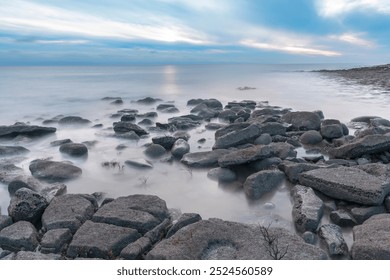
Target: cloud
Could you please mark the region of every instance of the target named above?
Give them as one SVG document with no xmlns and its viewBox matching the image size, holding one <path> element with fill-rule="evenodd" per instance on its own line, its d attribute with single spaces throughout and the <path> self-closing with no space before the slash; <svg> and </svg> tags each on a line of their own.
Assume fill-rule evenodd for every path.
<svg viewBox="0 0 390 280">
<path fill-rule="evenodd" d="M 367 40 L 360 37 L 363 34 L 359 33 L 360 34 L 354 33 L 343 33 L 345 34 L 337 35 L 333 35 L 329 36 L 330 39 L 348 43 L 354 45 L 370 48 L 374 47 L 375 45 L 375 43 Z"/>
<path fill-rule="evenodd" d="M 343 14 L 349 13 L 355 10 L 361 10 L 366 11 L 367 9 L 383 14 L 390 14 L 390 1 L 386 0 L 317 0 L 316 4 L 319 14 L 324 17 L 336 17 Z"/>
<path fill-rule="evenodd" d="M 174 5 L 181 5 L 197 11 L 204 11 L 223 12 L 227 12 L 232 9 L 231 8 L 231 1 L 227 0 L 222 1 L 220 0 L 157 0 L 160 2 L 166 3 Z"/>
</svg>

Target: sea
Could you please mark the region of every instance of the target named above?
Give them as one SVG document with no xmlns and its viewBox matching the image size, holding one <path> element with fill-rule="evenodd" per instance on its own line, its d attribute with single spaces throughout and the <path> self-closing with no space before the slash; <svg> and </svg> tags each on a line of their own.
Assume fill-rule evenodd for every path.
<svg viewBox="0 0 390 280">
<path fill-rule="evenodd" d="M 167 202 L 168 207 L 178 211 L 199 213 L 204 219 L 215 218 L 248 223 L 261 223 L 277 220 L 286 227 L 291 227 L 291 211 L 290 186 L 286 183 L 273 192 L 258 200 L 248 200 L 240 185 L 234 184 L 221 184 L 208 178 L 206 170 L 189 169 L 178 161 L 168 162 L 153 159 L 153 170 L 136 170 L 123 164 L 127 159 L 146 158 L 143 152 L 146 144 L 152 142 L 150 137 L 137 142 L 113 137 L 112 123 L 119 120 L 111 116 L 121 109 L 137 109 L 141 113 L 155 110 L 156 105 L 139 105 L 133 101 L 147 97 L 159 98 L 166 102 L 174 103 L 181 112 L 173 114 L 160 114 L 154 121 L 164 122 L 170 117 L 189 113 L 190 109 L 185 103 L 191 98 L 216 98 L 225 105 L 230 101 L 252 100 L 295 110 L 321 110 L 326 117 L 347 123 L 354 117 L 365 115 L 374 115 L 390 119 L 390 94 L 384 90 L 313 71 L 323 69 L 341 69 L 361 66 L 354 64 L 279 64 L 271 65 L 252 64 L 218 65 L 99 66 L 33 67 L 0 67 L 0 125 L 10 125 L 18 121 L 42 126 L 42 121 L 60 115 L 68 116 L 75 115 L 91 120 L 91 127 L 59 127 L 55 134 L 37 139 L 20 138 L 16 141 L 2 140 L 0 145 L 21 145 L 31 150 L 26 156 L 13 158 L 0 158 L 0 161 L 11 161 L 29 173 L 28 167 L 31 160 L 39 158 L 50 158 L 54 160 L 70 160 L 84 171 L 79 179 L 66 182 L 68 193 L 98 193 L 113 198 L 137 193 L 158 195 Z M 90 141 L 88 158 L 80 159 L 67 158 L 58 151 L 58 147 L 51 147 L 50 141 L 69 138 L 74 142 Z M 190 131 L 191 152 L 211 150 L 214 140 L 214 132 L 205 129 L 204 125 Z M 0 207 L 2 214 L 6 214 L 10 199 L 6 185 L 0 183 Z M 101 99 L 105 97 L 121 97 L 124 105 L 114 105 Z M 117 162 L 120 167 L 103 167 L 102 162 Z M 127 145 L 127 149 L 119 151 L 115 148 L 121 144 Z M 203 145 L 196 142 L 202 138 L 207 139 Z M 91 128 L 95 124 L 103 124 L 102 128 Z M 247 90 L 239 90 L 238 87 L 251 87 Z M 152 137 L 160 134 L 153 132 Z"/>
</svg>

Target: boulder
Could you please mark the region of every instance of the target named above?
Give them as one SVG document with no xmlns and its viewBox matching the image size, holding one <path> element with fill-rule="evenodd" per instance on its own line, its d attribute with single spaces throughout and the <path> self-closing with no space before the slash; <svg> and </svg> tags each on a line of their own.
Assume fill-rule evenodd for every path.
<svg viewBox="0 0 390 280">
<path fill-rule="evenodd" d="M 33 137 L 37 137 L 42 136 L 56 132 L 56 128 L 52 127 L 31 126 L 23 123 L 16 123 L 16 124 L 9 126 L 0 126 L 0 138 L 14 138 L 20 135 L 24 136 Z"/>
<path fill-rule="evenodd" d="M 248 177 L 245 182 L 243 186 L 246 194 L 248 198 L 254 199 L 258 199 L 263 195 L 273 190 L 277 187 L 282 183 L 284 178 L 285 178 L 284 173 L 278 170 L 264 170 L 253 174 Z"/>
<path fill-rule="evenodd" d="M 231 182 L 236 180 L 237 178 L 237 176 L 235 172 L 227 168 L 216 167 L 218 168 L 214 168 L 208 171 L 207 175 L 210 179 L 222 182 Z"/>
<path fill-rule="evenodd" d="M 372 216 L 384 213 L 386 213 L 386 209 L 384 205 L 377 205 L 379 206 L 363 207 L 355 207 L 351 209 L 351 214 L 358 224 L 361 224 L 366 220 Z"/>
<path fill-rule="evenodd" d="M 72 143 L 72 140 L 70 139 L 60 139 L 62 140 L 58 140 L 50 142 L 50 145 L 54 147 L 56 146 L 60 146 L 64 144 L 71 143 Z"/>
<path fill-rule="evenodd" d="M 308 231 L 314 232 L 316 231 L 323 214 L 323 201 L 314 193 L 313 189 L 300 185 L 295 185 L 292 190 L 293 205 L 292 214 L 293 220 L 297 229 L 302 233 Z"/>
<path fill-rule="evenodd" d="M 272 156 L 271 151 L 269 145 L 264 146 L 262 145 L 258 145 L 256 146 L 247 148 L 234 151 L 221 156 L 218 161 L 218 164 L 222 167 L 228 167 L 238 165 L 246 164 L 255 161 L 271 157 Z"/>
<path fill-rule="evenodd" d="M 299 111 L 301 112 L 289 112 L 283 115 L 281 119 L 284 122 L 288 123 L 292 125 L 292 129 L 297 130 L 301 130 L 305 131 L 310 130 L 317 130 L 317 132 L 320 128 L 321 120 L 317 113 L 311 112 Z"/>
<path fill-rule="evenodd" d="M 26 188 L 36 192 L 38 192 L 42 189 L 43 185 L 38 180 L 31 176 L 22 175 L 15 178 L 10 182 L 9 181 L 8 188 L 9 193 L 12 197 L 14 195 L 16 191 L 22 188 Z"/>
<path fill-rule="evenodd" d="M 30 222 L 24 221 L 19 221 L 5 228 L 0 231 L 0 247 L 7 250 L 14 251 L 18 251 L 22 250 L 29 251 L 34 251 L 38 244 L 38 233 L 34 226 Z"/>
<path fill-rule="evenodd" d="M 142 158 L 136 158 L 138 159 L 134 159 L 126 160 L 125 162 L 127 165 L 132 167 L 144 169 L 145 168 L 150 169 L 148 168 L 153 168 L 153 164 L 150 162 Z"/>
<path fill-rule="evenodd" d="M 385 197 L 390 191 L 390 184 L 359 169 L 351 167 L 340 167 L 338 168 L 323 168 L 309 171 L 302 173 L 299 180 L 301 184 L 319 191 L 333 198 L 339 199 L 366 205 L 379 205 L 383 203 Z"/>
<path fill-rule="evenodd" d="M 322 243 L 327 247 L 328 251 L 331 256 L 338 255 L 347 255 L 348 253 L 348 247 L 344 239 L 341 228 L 338 226 L 334 224 L 325 224 L 320 227 L 318 232 L 318 236 L 319 236 Z"/>
<path fill-rule="evenodd" d="M 84 156 L 88 154 L 88 149 L 86 145 L 79 143 L 65 143 L 67 144 L 62 144 L 59 149 L 60 152 L 66 154 L 70 156 L 79 157 L 80 157 Z"/>
<path fill-rule="evenodd" d="M 309 130 L 302 134 L 299 138 L 299 140 L 302 144 L 307 145 L 315 145 L 321 143 L 323 139 L 321 134 L 318 131 L 314 130 Z"/>
<path fill-rule="evenodd" d="M 380 214 L 371 217 L 362 224 L 354 227 L 353 230 L 354 242 L 351 249 L 351 253 L 352 259 L 369 260 L 390 260 L 390 214 Z"/>
<path fill-rule="evenodd" d="M 266 123 L 257 124 L 263 134 L 269 134 L 270 136 L 281 135 L 283 136 L 286 135 L 287 126 L 288 125 L 277 122 L 264 122 Z"/>
<path fill-rule="evenodd" d="M 11 163 L 0 163 L 0 182 L 6 184 L 8 184 L 12 181 L 19 176 L 25 175 L 24 172 L 24 170 L 22 168 L 18 167 Z"/>
<path fill-rule="evenodd" d="M 121 115 L 121 120 L 119 121 L 124 122 L 134 122 L 136 120 L 136 116 L 133 114 L 126 114 L 122 116 Z"/>
<path fill-rule="evenodd" d="M 342 137 L 344 135 L 342 126 L 340 125 L 342 124 L 331 124 L 327 125 L 321 125 L 321 127 L 320 132 L 323 138 L 329 139 L 333 139 Z"/>
<path fill-rule="evenodd" d="M 113 130 L 114 128 L 115 133 L 120 134 L 121 134 L 133 131 L 135 133 L 139 136 L 147 135 L 149 133 L 144 130 L 144 129 L 137 125 L 130 122 L 124 122 L 122 121 L 115 124 Z"/>
<path fill-rule="evenodd" d="M 206 129 L 209 130 L 218 130 L 226 126 L 226 124 L 218 123 L 207 123 L 205 126 Z"/>
<path fill-rule="evenodd" d="M 151 126 L 155 123 L 151 120 L 149 119 L 147 119 L 145 118 L 138 122 L 138 125 Z"/>
<path fill-rule="evenodd" d="M 182 139 L 177 139 L 179 140 L 176 140 L 171 150 L 172 155 L 175 157 L 180 159 L 186 154 L 190 151 L 190 146 L 186 140 Z"/>
<path fill-rule="evenodd" d="M 215 149 L 217 150 L 201 152 L 189 153 L 185 154 L 181 160 L 182 163 L 192 168 L 199 168 L 214 167 L 218 166 L 218 162 L 221 157 L 231 152 L 231 151 L 224 149 Z"/>
<path fill-rule="evenodd" d="M 178 220 L 169 230 L 166 236 L 166 238 L 168 238 L 172 236 L 179 230 L 184 227 L 202 220 L 201 216 L 199 214 L 195 213 L 183 213 Z"/>
<path fill-rule="evenodd" d="M 78 116 L 69 116 L 61 118 L 58 122 L 61 125 L 86 125 L 91 123 L 92 122 L 88 120 Z"/>
<path fill-rule="evenodd" d="M 140 259 L 143 254 L 144 254 L 151 249 L 152 245 L 153 245 L 149 238 L 145 237 L 142 237 L 126 246 L 120 253 L 120 257 L 126 260 L 133 260 Z"/>
<path fill-rule="evenodd" d="M 156 110 L 161 111 L 165 110 L 169 108 L 175 108 L 175 105 L 173 104 L 159 104 L 156 109 Z"/>
<path fill-rule="evenodd" d="M 357 223 L 355 219 L 345 210 L 343 209 L 338 209 L 340 210 L 332 211 L 330 214 L 330 218 L 332 222 L 340 226 L 341 227 L 352 227 L 356 225 L 357 225 Z"/>
<path fill-rule="evenodd" d="M 137 103 L 147 105 L 153 104 L 159 101 L 161 101 L 161 99 L 149 97 L 145 97 L 147 98 L 140 99 L 136 101 Z"/>
<path fill-rule="evenodd" d="M 7 215 L 0 215 L 0 231 L 4 228 L 5 228 L 11 225 L 13 222 L 11 217 Z"/>
<path fill-rule="evenodd" d="M 213 149 L 222 149 L 236 146 L 252 142 L 258 137 L 261 135 L 261 130 L 255 125 L 250 125 L 249 127 L 239 130 L 230 132 L 216 139 L 216 141 L 213 147 Z"/>
<path fill-rule="evenodd" d="M 223 125 L 221 124 L 222 127 L 218 129 L 217 130 L 215 133 L 215 139 L 217 139 L 223 136 L 232 132 L 238 131 L 247 128 L 252 124 L 246 122 L 244 123 L 236 123 L 227 125 Z"/>
<path fill-rule="evenodd" d="M 10 156 L 21 155 L 29 152 L 29 150 L 21 146 L 6 146 L 0 145 L 0 157 L 5 157 Z"/>
<path fill-rule="evenodd" d="M 361 122 L 365 123 L 370 124 L 370 122 L 372 119 L 376 119 L 381 117 L 375 116 L 358 116 L 360 117 L 356 117 L 351 120 L 351 122 Z"/>
<path fill-rule="evenodd" d="M 291 158 L 295 158 L 297 154 L 297 151 L 296 151 L 294 146 L 292 145 L 291 144 L 278 142 L 279 143 L 272 143 L 267 146 L 271 149 L 271 152 L 272 156 L 277 157 L 282 159 Z"/>
<path fill-rule="evenodd" d="M 41 242 L 41 252 L 46 254 L 53 253 L 60 254 L 64 250 L 66 246 L 72 239 L 72 235 L 70 230 L 65 228 L 63 229 L 55 229 L 47 231 L 43 236 Z"/>
<path fill-rule="evenodd" d="M 144 153 L 151 158 L 156 158 L 160 157 L 166 153 L 166 151 L 164 147 L 158 144 L 151 144 L 145 149 Z"/>
<path fill-rule="evenodd" d="M 254 140 L 254 144 L 259 145 L 267 145 L 271 143 L 272 142 L 272 138 L 270 134 L 266 133 L 264 133 L 262 134 Z"/>
<path fill-rule="evenodd" d="M 273 168 L 279 166 L 282 162 L 282 160 L 280 158 L 276 157 L 270 157 L 272 158 L 267 158 L 256 161 L 253 162 L 249 164 L 250 168 L 254 169 L 255 171 L 259 171 L 268 169 Z"/>
<path fill-rule="evenodd" d="M 82 172 L 80 168 L 68 163 L 52 161 L 48 160 L 35 160 L 30 163 L 29 169 L 30 169 L 32 175 L 36 178 L 56 182 L 60 182 L 76 178 L 80 176 Z"/>
<path fill-rule="evenodd" d="M 316 164 L 306 163 L 299 163 L 288 161 L 284 161 L 283 163 L 279 165 L 279 167 L 286 175 L 289 181 L 293 183 L 298 183 L 299 181 L 300 174 L 304 172 L 321 168 L 320 166 Z"/>
</svg>

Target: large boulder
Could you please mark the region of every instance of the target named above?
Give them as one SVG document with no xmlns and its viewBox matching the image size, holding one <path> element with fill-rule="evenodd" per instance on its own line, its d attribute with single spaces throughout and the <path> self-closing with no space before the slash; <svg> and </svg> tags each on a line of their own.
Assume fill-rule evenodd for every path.
<svg viewBox="0 0 390 280">
<path fill-rule="evenodd" d="M 301 112 L 289 112 L 283 115 L 282 117 L 282 121 L 291 124 L 293 129 L 296 130 L 304 130 L 302 131 L 311 130 L 317 130 L 317 132 L 320 128 L 321 122 L 321 120 L 317 113 L 311 112 L 299 111 Z"/>
<path fill-rule="evenodd" d="M 46 160 L 35 160 L 30 163 L 29 168 L 33 176 L 39 179 L 56 182 L 60 182 L 76 178 L 80 176 L 83 171 L 78 167 L 68 163 L 54 161 Z"/>
<path fill-rule="evenodd" d="M 229 132 L 229 133 L 218 138 L 217 138 L 215 143 L 213 147 L 213 149 L 222 149 L 236 146 L 252 142 L 258 137 L 261 135 L 261 131 L 259 127 L 255 125 L 251 125 L 248 127 L 240 130 Z"/>
<path fill-rule="evenodd" d="M 215 140 L 229 133 L 236 131 L 242 130 L 249 127 L 251 124 L 252 123 L 245 122 L 243 123 L 235 123 L 227 125 L 220 124 L 222 127 L 218 129 L 217 130 L 215 133 Z"/>
<path fill-rule="evenodd" d="M 38 244 L 38 233 L 34 226 L 30 222 L 24 221 L 19 221 L 5 228 L 0 231 L 0 247 L 7 250 L 14 251 L 24 250 L 27 251 L 34 251 Z"/>
<path fill-rule="evenodd" d="M 218 163 L 221 167 L 228 167 L 238 165 L 247 164 L 247 163 L 263 159 L 268 158 L 272 156 L 270 147 L 267 145 L 257 145 L 257 146 L 241 149 L 228 153 L 224 155 L 219 158 Z"/>
<path fill-rule="evenodd" d="M 113 130 L 114 128 L 115 133 L 120 134 L 121 134 L 133 131 L 134 132 L 139 136 L 147 135 L 149 133 L 144 130 L 144 129 L 137 125 L 130 122 L 122 122 L 122 121 L 115 124 Z"/>
<path fill-rule="evenodd" d="M 12 138 L 16 137 L 20 135 L 24 136 L 35 137 L 41 136 L 49 134 L 54 133 L 56 132 L 56 128 L 52 127 L 30 126 L 23 123 L 16 123 L 16 124 L 9 126 L 0 126 L 0 138 Z"/>
<path fill-rule="evenodd" d="M 3 157 L 12 156 L 24 154 L 29 152 L 29 150 L 21 146 L 6 146 L 0 145 L 0 157 Z"/>
<path fill-rule="evenodd" d="M 218 162 L 221 157 L 225 155 L 230 153 L 231 151 L 224 149 L 218 149 L 216 150 L 211 151 L 199 152 L 189 153 L 185 154 L 181 160 L 182 163 L 192 168 L 197 168 L 214 167 L 218 166 Z"/>
<path fill-rule="evenodd" d="M 271 191 L 277 187 L 282 183 L 284 178 L 285 178 L 284 173 L 278 170 L 264 170 L 253 174 L 248 177 L 245 182 L 243 186 L 246 194 L 249 198 L 256 199 L 260 198 L 263 195 Z"/>
<path fill-rule="evenodd" d="M 60 152 L 66 154 L 70 156 L 79 157 L 80 157 L 84 156 L 88 154 L 88 150 L 87 146 L 81 143 L 65 143 L 67 144 L 62 144 L 59 149 Z"/>
<path fill-rule="evenodd" d="M 359 169 L 350 167 L 340 167 L 338 168 L 323 168 L 309 171 L 302 173 L 299 180 L 301 184 L 319 191 L 333 198 L 339 199 L 366 205 L 379 205 L 383 203 L 385 197 L 390 191 L 390 184 Z"/>
</svg>

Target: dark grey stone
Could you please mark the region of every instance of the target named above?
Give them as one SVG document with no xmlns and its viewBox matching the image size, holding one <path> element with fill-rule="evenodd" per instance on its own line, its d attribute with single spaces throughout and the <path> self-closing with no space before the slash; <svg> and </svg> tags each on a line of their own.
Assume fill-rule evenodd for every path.
<svg viewBox="0 0 390 280">
<path fill-rule="evenodd" d="M 57 183 L 58 184 L 54 184 L 46 186 L 45 186 L 41 189 L 39 193 L 50 203 L 54 197 L 62 195 L 66 193 L 67 191 L 67 187 L 65 184 Z"/>
<path fill-rule="evenodd" d="M 377 205 L 379 206 L 363 207 L 355 207 L 351 209 L 351 213 L 354 218 L 357 222 L 359 224 L 361 224 L 366 220 L 372 216 L 384 213 L 386 212 L 386 209 L 384 205 Z"/>
<path fill-rule="evenodd" d="M 14 138 L 20 135 L 24 136 L 33 137 L 37 137 L 53 133 L 55 133 L 57 128 L 51 127 L 32 126 L 20 123 L 19 123 L 9 126 L 0 126 L 0 138 Z"/>
<path fill-rule="evenodd" d="M 162 240 L 166 235 L 169 229 L 172 225 L 171 220 L 170 218 L 166 218 L 159 224 L 152 229 L 147 232 L 144 236 L 146 237 L 154 244 Z"/>
<path fill-rule="evenodd" d="M 128 245 L 121 251 L 120 256 L 122 258 L 126 260 L 134 260 L 139 259 L 147 252 L 151 249 L 152 245 L 152 243 L 149 238 L 145 237 L 142 237 L 133 242 Z"/>
<path fill-rule="evenodd" d="M 133 229 L 102 223 L 97 223 L 90 221 L 86 221 L 76 232 L 70 244 L 67 252 L 67 256 L 73 258 L 80 257 L 114 259 L 119 256 L 120 253 L 127 245 L 141 237 L 137 231 Z"/>
<path fill-rule="evenodd" d="M 142 158 L 136 158 L 138 159 L 134 159 L 126 160 L 125 162 L 126 164 L 132 167 L 141 168 L 145 168 L 150 169 L 148 168 L 153 168 L 153 164 L 150 162 Z"/>
<path fill-rule="evenodd" d="M 390 127 L 390 121 L 386 119 L 382 118 L 373 118 L 375 119 L 370 119 L 370 125 L 371 125 L 375 127 L 377 127 L 381 126 Z"/>
<path fill-rule="evenodd" d="M 259 198 L 266 193 L 270 192 L 281 184 L 285 178 L 284 173 L 278 170 L 264 170 L 253 174 L 249 176 L 246 180 L 244 184 L 244 190 L 246 194 L 249 198 L 255 199 Z"/>
<path fill-rule="evenodd" d="M 246 123 L 237 123 L 226 125 L 219 129 L 215 132 L 215 139 L 217 139 L 232 132 L 242 130 L 249 127 L 252 124 L 244 122 Z"/>
<path fill-rule="evenodd" d="M 357 223 L 355 219 L 345 210 L 343 209 L 338 209 L 340 210 L 332 211 L 330 214 L 330 218 L 332 222 L 340 226 L 341 227 L 352 227 L 356 225 L 357 225 Z"/>
<path fill-rule="evenodd" d="M 13 222 L 11 217 L 7 215 L 0 215 L 0 231 L 4 228 L 5 228 L 11 225 Z"/>
<path fill-rule="evenodd" d="M 122 116 L 121 117 L 121 122 L 134 122 L 136 120 L 136 116 L 133 114 L 126 114 Z"/>
<path fill-rule="evenodd" d="M 288 125 L 276 122 L 264 122 L 266 123 L 257 124 L 263 134 L 268 134 L 271 136 L 280 135 L 285 136 L 286 134 L 287 127 Z"/>
<path fill-rule="evenodd" d="M 302 144 L 307 145 L 315 145 L 321 143 L 323 139 L 321 134 L 318 131 L 314 130 L 309 130 L 301 135 L 299 138 L 299 140 Z"/>
<path fill-rule="evenodd" d="M 148 105 L 153 104 L 159 101 L 161 101 L 161 99 L 149 97 L 145 97 L 147 98 L 140 99 L 136 101 L 137 103 L 144 104 Z"/>
<path fill-rule="evenodd" d="M 316 241 L 316 236 L 313 232 L 309 231 L 302 233 L 302 237 L 305 242 L 305 243 L 309 244 L 314 245 Z"/>
<path fill-rule="evenodd" d="M 41 242 L 41 247 L 40 251 L 43 253 L 47 254 L 52 253 L 61 253 L 64 249 L 66 245 L 67 244 L 71 241 L 72 237 L 71 231 L 68 229 L 63 228 L 65 229 L 55 229 L 47 231 L 43 236 Z"/>
<path fill-rule="evenodd" d="M 17 177 L 23 175 L 25 175 L 23 169 L 14 165 L 15 164 L 9 163 L 0 163 L 0 182 L 6 184 L 10 183 L 13 180 Z"/>
<path fill-rule="evenodd" d="M 317 132 L 320 128 L 321 120 L 319 116 L 315 113 L 311 112 L 299 111 L 301 112 L 289 112 L 283 115 L 282 117 L 282 121 L 291 124 L 293 129 L 296 130 L 317 130 Z"/>
<path fill-rule="evenodd" d="M 156 109 L 156 110 L 161 111 L 165 110 L 169 108 L 175 108 L 175 105 L 173 104 L 159 104 Z"/>
<path fill-rule="evenodd" d="M 25 188 L 38 192 L 42 189 L 42 185 L 38 180 L 31 176 L 22 175 L 17 177 L 10 182 L 9 181 L 8 188 L 9 193 L 12 197 L 14 195 L 16 191 L 22 188 Z"/>
<path fill-rule="evenodd" d="M 6 146 L 0 145 L 0 157 L 5 157 L 10 156 L 21 155 L 29 152 L 29 150 L 21 146 Z"/>
<path fill-rule="evenodd" d="M 155 123 L 151 120 L 149 119 L 144 119 L 140 121 L 139 120 L 138 125 L 151 126 Z"/>
<path fill-rule="evenodd" d="M 13 258 L 13 260 L 58 260 L 62 259 L 62 256 L 57 254 L 45 254 L 38 252 L 20 251 L 16 253 L 16 254 Z"/>
<path fill-rule="evenodd" d="M 251 147 L 234 151 L 221 156 L 218 161 L 218 164 L 222 167 L 228 167 L 238 165 L 246 164 L 255 161 L 271 157 L 272 156 L 271 151 L 269 145 L 263 146 L 262 144 L 257 146 Z"/>
<path fill-rule="evenodd" d="M 151 144 L 145 149 L 144 153 L 148 156 L 152 158 L 156 158 L 160 157 L 166 153 L 166 149 L 162 146 L 158 144 Z"/>
<path fill-rule="evenodd" d="M 47 160 L 35 160 L 30 163 L 29 168 L 33 176 L 39 179 L 56 182 L 60 182 L 76 178 L 80 176 L 83 171 L 78 167 L 68 163 L 59 162 Z"/>
<path fill-rule="evenodd" d="M 280 158 L 276 157 L 270 157 L 272 158 L 268 158 L 252 162 L 249 166 L 256 171 L 259 171 L 272 168 L 277 166 L 282 163 L 282 160 Z"/>
<path fill-rule="evenodd" d="M 297 183 L 299 180 L 300 174 L 304 172 L 316 169 L 321 168 L 321 166 L 315 164 L 307 163 L 299 163 L 288 161 L 284 161 L 283 163 L 279 165 L 279 167 L 286 175 L 289 181 L 293 183 Z"/>
<path fill-rule="evenodd" d="M 60 146 L 59 151 L 62 153 L 64 153 L 70 156 L 79 157 L 84 156 L 88 154 L 88 150 L 87 146 L 81 143 L 67 143 Z"/>
<path fill-rule="evenodd" d="M 7 250 L 14 251 L 24 250 L 29 251 L 34 251 L 38 244 L 38 235 L 37 231 L 33 225 L 29 222 L 25 221 L 19 221 L 5 228 L 0 231 L 0 247 Z"/>
<path fill-rule="evenodd" d="M 237 176 L 235 172 L 227 168 L 216 167 L 218 168 L 214 168 L 208 171 L 207 175 L 210 179 L 222 182 L 231 182 L 236 180 L 237 178 Z"/>
<path fill-rule="evenodd" d="M 137 125 L 129 122 L 121 122 L 123 121 L 119 122 L 114 125 L 114 129 L 115 133 L 120 134 L 121 134 L 133 131 L 135 133 L 139 136 L 147 135 L 148 133 L 143 129 Z"/>
<path fill-rule="evenodd" d="M 110 136 L 112 136 L 116 138 L 130 140 L 135 141 L 139 141 L 141 139 L 140 136 L 138 136 L 134 131 L 130 131 L 128 132 L 117 134 L 117 133 Z"/>
<path fill-rule="evenodd" d="M 62 118 L 57 122 L 61 125 L 84 125 L 89 124 L 92 122 L 88 120 L 78 116 L 68 116 L 63 118 Z"/>
<path fill-rule="evenodd" d="M 297 154 L 297 153 L 294 146 L 290 144 L 286 143 L 282 143 L 278 142 L 279 143 L 272 143 L 267 146 L 271 149 L 271 152 L 272 156 L 277 157 L 282 159 L 291 158 L 295 158 Z"/>
<path fill-rule="evenodd" d="M 222 149 L 236 146 L 252 142 L 261 134 L 261 130 L 255 125 L 250 125 L 249 127 L 239 130 L 230 132 L 216 139 L 216 141 L 213 147 L 213 149 Z"/>
<path fill-rule="evenodd" d="M 209 123 L 205 125 L 205 128 L 209 130 L 217 130 L 222 128 L 226 126 L 226 124 L 218 123 Z"/>
<path fill-rule="evenodd" d="M 301 233 L 308 231 L 315 232 L 318 226 L 323 214 L 323 201 L 314 193 L 313 189 L 301 185 L 297 185 L 292 188 L 293 205 L 292 216 L 296 227 Z"/>
<path fill-rule="evenodd" d="M 202 152 L 189 153 L 185 154 L 181 160 L 182 163 L 192 168 L 214 167 L 218 166 L 218 162 L 221 157 L 231 152 L 231 151 L 224 149 L 217 149 L 217 150 Z"/>
<path fill-rule="evenodd" d="M 390 196 L 387 196 L 385 199 L 385 206 L 388 212 L 390 212 Z"/>
<path fill-rule="evenodd" d="M 166 236 L 166 238 L 168 238 L 172 236 L 179 230 L 184 227 L 202 220 L 201 216 L 199 214 L 195 213 L 183 213 L 178 220 L 169 230 Z"/>
<path fill-rule="evenodd" d="M 351 120 L 351 122 L 361 122 L 365 123 L 370 124 L 370 122 L 372 119 L 376 119 L 381 117 L 375 116 L 358 116 L 360 117 L 356 117 Z"/>
<path fill-rule="evenodd" d="M 50 142 L 50 145 L 54 147 L 55 146 L 60 146 L 64 144 L 71 143 L 72 143 L 72 140 L 70 139 L 61 139 L 63 140 L 58 140 Z"/>
<path fill-rule="evenodd" d="M 171 152 L 173 156 L 180 159 L 186 154 L 190 151 L 190 146 L 186 140 L 182 139 L 177 139 L 172 147 Z"/>
<path fill-rule="evenodd" d="M 348 253 L 348 247 L 344 239 L 341 228 L 339 226 L 332 224 L 326 224 L 324 225 L 323 225 L 319 228 L 318 235 L 327 248 L 329 253 L 331 256 L 336 255 L 347 255 Z"/>
<path fill-rule="evenodd" d="M 321 125 L 321 127 L 320 132 L 323 137 L 324 138 L 329 139 L 333 139 L 342 137 L 344 135 L 343 130 L 341 124 L 331 124 L 327 125 Z"/>
<path fill-rule="evenodd" d="M 259 136 L 259 137 L 254 140 L 254 144 L 259 145 L 267 145 L 271 143 L 272 142 L 272 138 L 271 135 L 267 133 L 264 133 Z"/>
</svg>

